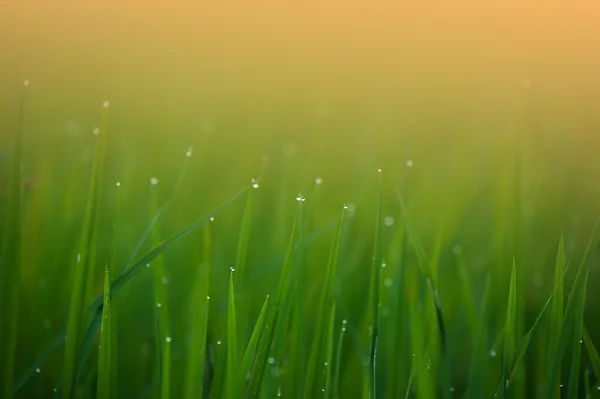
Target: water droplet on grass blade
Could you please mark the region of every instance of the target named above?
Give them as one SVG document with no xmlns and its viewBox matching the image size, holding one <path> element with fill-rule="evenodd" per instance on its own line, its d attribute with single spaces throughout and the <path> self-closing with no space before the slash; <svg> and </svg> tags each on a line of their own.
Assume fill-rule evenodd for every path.
<svg viewBox="0 0 600 399">
<path fill-rule="evenodd" d="M 217 345 L 221 345 L 221 341 L 219 339 L 217 342 Z"/>
<path fill-rule="evenodd" d="M 41 373 L 41 369 L 40 368 L 36 368 L 36 373 Z"/>
<path fill-rule="evenodd" d="M 384 219 L 384 225 L 388 227 L 390 227 L 394 225 L 395 221 L 393 217 L 389 216 Z"/>
<path fill-rule="evenodd" d="M 28 87 L 30 84 L 30 82 L 27 78 L 25 81 L 24 79 L 23 85 L 24 87 Z"/>
<path fill-rule="evenodd" d="M 172 338 L 170 336 L 166 336 L 165 340 L 166 340 L 167 343 L 171 343 L 172 342 Z"/>
<path fill-rule="evenodd" d="M 267 361 L 268 361 L 269 364 L 273 364 L 275 363 L 275 359 L 273 357 L 269 357 Z"/>
<path fill-rule="evenodd" d="M 121 183 L 120 182 L 116 182 L 116 186 L 119 187 L 121 186 Z"/>
<path fill-rule="evenodd" d="M 110 107 L 110 102 L 108 101 L 104 101 L 103 103 L 103 107 L 106 109 Z"/>
<path fill-rule="evenodd" d="M 193 152 L 193 148 L 191 146 L 186 153 L 187 158 L 188 157 L 191 157 Z"/>
<path fill-rule="evenodd" d="M 98 127 L 94 127 L 93 132 L 92 130 L 93 135 L 98 136 L 99 134 L 99 129 Z"/>
<path fill-rule="evenodd" d="M 156 177 L 152 177 L 150 180 L 150 183 L 153 185 L 157 185 L 159 181 L 158 180 Z"/>
<path fill-rule="evenodd" d="M 322 178 L 318 177 L 315 180 L 315 184 L 319 185 L 322 184 Z"/>
<path fill-rule="evenodd" d="M 385 279 L 384 284 L 387 288 L 391 287 L 393 283 L 392 279 L 389 278 Z"/>
<path fill-rule="evenodd" d="M 406 166 L 410 168 L 413 166 L 413 161 L 411 160 L 407 160 L 406 162 Z"/>
</svg>

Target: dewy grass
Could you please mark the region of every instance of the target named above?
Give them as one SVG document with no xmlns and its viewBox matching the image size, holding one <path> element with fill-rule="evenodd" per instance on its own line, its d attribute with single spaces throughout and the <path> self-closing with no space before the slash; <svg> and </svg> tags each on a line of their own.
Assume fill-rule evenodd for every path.
<svg viewBox="0 0 600 399">
<path fill-rule="evenodd" d="M 200 158 L 186 154 L 182 175 L 178 137 L 155 144 L 153 131 L 144 136 L 144 151 L 133 152 L 135 120 L 120 111 L 110 118 L 111 133 L 102 174 L 100 153 L 84 154 L 83 161 L 95 166 L 87 196 L 73 188 L 87 186 L 89 172 L 83 167 L 78 135 L 63 137 L 74 157 L 55 157 L 61 145 L 36 153 L 38 129 L 55 126 L 35 109 L 27 107 L 27 146 L 8 155 L 11 166 L 24 164 L 23 179 L 2 168 L 0 178 L 14 186 L 7 194 L 0 183 L 1 263 L 0 384 L 2 397 L 153 398 L 356 398 L 471 398 L 505 396 L 518 399 L 523 386 L 531 398 L 592 397 L 597 396 L 600 367 L 596 294 L 592 288 L 597 285 L 597 231 L 588 238 L 588 219 L 599 210 L 578 187 L 557 190 L 543 183 L 560 181 L 560 176 L 527 168 L 520 172 L 509 165 L 497 201 L 488 192 L 494 176 L 513 155 L 513 148 L 499 149 L 498 166 L 485 158 L 482 168 L 463 149 L 471 143 L 459 140 L 433 156 L 419 143 L 398 142 L 391 157 L 373 153 L 367 145 L 359 155 L 351 152 L 339 162 L 314 161 L 310 136 L 296 142 L 298 153 L 270 151 L 272 167 L 254 176 L 246 174 L 257 161 L 252 146 L 238 153 L 233 139 L 220 149 L 218 139 L 228 135 L 235 117 L 230 113 Z M 15 201 L 14 187 L 27 186 L 27 178 L 42 168 L 43 191 L 24 189 L 22 198 Z M 544 197 L 532 190 L 516 195 L 514 176 L 538 183 Z M 374 162 L 386 165 L 385 184 L 376 185 Z M 82 144 L 99 144 L 107 130 L 100 124 L 98 135 L 82 138 Z M 149 170 L 160 170 L 160 183 L 148 194 Z M 245 182 L 243 189 L 228 199 L 224 196 L 236 182 Z M 291 200 L 298 190 L 314 193 L 314 198 Z M 414 166 L 399 158 L 416 149 Z M 447 162 L 446 152 L 466 163 Z M 338 204 L 350 200 L 341 217 Z M 20 299 L 18 312 L 8 309 Z M 106 267 L 103 291 L 100 271 Z M 455 179 L 469 176 L 469 185 Z M 27 240 L 18 246 L 22 230 Z M 174 147 L 172 159 L 163 158 Z M 23 377 L 11 383 L 12 374 Z"/>
</svg>

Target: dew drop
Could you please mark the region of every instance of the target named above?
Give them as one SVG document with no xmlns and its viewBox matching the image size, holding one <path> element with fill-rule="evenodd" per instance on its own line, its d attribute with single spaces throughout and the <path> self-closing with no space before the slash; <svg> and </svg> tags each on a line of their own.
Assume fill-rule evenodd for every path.
<svg viewBox="0 0 600 399">
<path fill-rule="evenodd" d="M 162 284 L 165 285 L 169 283 L 169 281 L 168 277 L 164 276 L 162 276 L 161 281 Z"/>
<path fill-rule="evenodd" d="M 327 367 L 328 366 L 328 362 L 324 362 L 324 366 Z"/>
<path fill-rule="evenodd" d="M 110 107 L 110 102 L 108 101 L 104 101 L 103 103 L 103 107 L 106 109 Z"/>
<path fill-rule="evenodd" d="M 213 222 L 214 222 L 215 218 L 214 217 L 210 217 L 210 221 Z"/>
<path fill-rule="evenodd" d="M 496 351 L 492 349 L 490 352 L 490 356 L 493 357 L 494 357 L 498 354 L 497 353 Z"/>
<path fill-rule="evenodd" d="M 450 387 L 449 391 L 452 392 L 456 391 L 455 390 L 455 388 L 454 387 Z"/>
<path fill-rule="evenodd" d="M 320 185 L 322 184 L 322 178 L 318 177 L 315 180 L 315 184 Z"/>
<path fill-rule="evenodd" d="M 259 188 L 259 184 L 258 183 L 254 183 L 253 182 L 252 187 L 255 189 Z"/>
<path fill-rule="evenodd" d="M 389 216 L 384 219 L 384 225 L 388 227 L 390 227 L 394 225 L 395 221 L 393 217 Z"/>
<path fill-rule="evenodd" d="M 187 158 L 188 157 L 191 157 L 193 152 L 193 148 L 191 146 L 186 153 Z"/>
<path fill-rule="evenodd" d="M 121 183 L 120 182 L 116 182 L 116 186 L 119 187 L 121 186 Z"/>
<path fill-rule="evenodd" d="M 156 305 L 159 309 L 162 305 L 159 301 Z"/>
<path fill-rule="evenodd" d="M 152 177 L 150 180 L 150 183 L 153 185 L 157 185 L 158 183 L 158 179 L 156 177 Z"/>
<path fill-rule="evenodd" d="M 382 169 L 380 168 L 376 170 L 378 171 L 376 172 L 381 173 L 382 171 Z"/>
<path fill-rule="evenodd" d="M 347 324 L 347 320 L 343 319 L 345 320 L 342 320 L 342 322 L 344 325 Z"/>
<path fill-rule="evenodd" d="M 172 342 L 172 338 L 170 336 L 166 336 L 165 340 L 166 340 L 167 343 L 171 343 Z"/>
<path fill-rule="evenodd" d="M 207 296 L 206 299 L 209 300 L 210 300 L 210 296 Z"/>
<path fill-rule="evenodd" d="M 147 263 L 146 266 L 148 268 L 151 266 L 150 263 Z"/>
<path fill-rule="evenodd" d="M 385 279 L 384 284 L 387 288 L 391 287 L 393 283 L 392 279 L 389 278 Z"/>
<path fill-rule="evenodd" d="M 217 345 L 221 345 L 221 341 L 219 339 L 217 342 Z"/>
<path fill-rule="evenodd" d="M 41 369 L 40 368 L 36 368 L 36 372 L 39 373 L 41 373 Z"/>
<path fill-rule="evenodd" d="M 77 263 L 80 263 L 81 259 L 81 254 L 78 253 L 77 258 Z"/>
<path fill-rule="evenodd" d="M 382 268 L 385 268 L 387 265 L 384 261 L 381 265 Z"/>
<path fill-rule="evenodd" d="M 98 136 L 99 134 L 99 129 L 98 127 L 94 127 L 93 132 L 92 130 L 93 135 Z"/>
<path fill-rule="evenodd" d="M 344 210 L 347 210 L 348 209 L 348 205 L 346 204 L 344 204 L 343 207 Z"/>
<path fill-rule="evenodd" d="M 269 357 L 268 359 L 268 363 L 270 364 L 274 364 L 275 363 L 275 359 L 273 357 Z"/>
<path fill-rule="evenodd" d="M 30 83 L 30 82 L 27 78 L 25 81 L 24 79 L 23 85 L 24 87 L 28 87 Z"/>
<path fill-rule="evenodd" d="M 235 268 L 234 267 L 230 267 L 231 274 L 232 273 L 236 272 L 235 271 Z"/>
<path fill-rule="evenodd" d="M 407 160 L 406 162 L 406 166 L 410 168 L 413 166 L 413 161 L 411 160 Z"/>
</svg>

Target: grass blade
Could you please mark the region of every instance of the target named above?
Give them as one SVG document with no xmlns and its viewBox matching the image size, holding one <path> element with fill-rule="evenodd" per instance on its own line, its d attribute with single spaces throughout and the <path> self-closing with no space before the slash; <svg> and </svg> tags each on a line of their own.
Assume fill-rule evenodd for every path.
<svg viewBox="0 0 600 399">
<path fill-rule="evenodd" d="M 335 302 L 334 302 L 330 313 L 330 317 L 327 334 L 326 348 L 325 377 L 324 392 L 323 399 L 329 399 L 331 392 L 331 369 L 333 352 L 334 338 L 335 308 L 336 310 Z"/>
<path fill-rule="evenodd" d="M 336 399 L 340 398 L 340 375 L 343 345 L 345 332 L 346 332 L 346 320 L 342 320 L 342 325 L 340 331 L 336 353 L 335 369 L 334 373 L 333 382 L 333 397 Z"/>
<path fill-rule="evenodd" d="M 235 398 L 239 398 L 243 397 L 244 388 L 246 384 L 247 374 L 250 370 L 251 362 L 255 355 L 264 326 L 264 321 L 267 313 L 269 296 L 267 296 L 257 320 L 249 342 L 247 346 L 240 366 L 235 384 L 236 384 L 233 396 Z"/>
<path fill-rule="evenodd" d="M 583 315 L 586 299 L 586 291 L 589 272 L 589 268 L 585 274 L 582 289 L 578 297 L 578 301 L 575 305 L 574 330 L 572 338 L 572 355 L 571 366 L 568 389 L 568 398 L 573 399 L 577 399 L 579 396 L 579 380 L 581 356 L 583 327 Z"/>
<path fill-rule="evenodd" d="M 237 331 L 236 320 L 235 300 L 234 287 L 234 269 L 232 269 L 230 274 L 229 283 L 228 323 L 227 324 L 227 351 L 226 386 L 226 397 L 233 398 L 233 391 L 237 375 L 238 357 Z"/>
<path fill-rule="evenodd" d="M 583 338 L 590 361 L 592 365 L 592 368 L 595 374 L 597 379 L 600 379 L 600 356 L 591 338 L 587 329 L 584 324 L 583 331 Z"/>
<path fill-rule="evenodd" d="M 503 369 L 505 383 L 504 388 L 505 397 L 508 397 L 508 390 L 510 382 L 509 378 L 510 372 L 512 368 L 515 350 L 516 350 L 516 310 L 517 306 L 516 299 L 516 265 L 513 259 L 513 263 L 511 271 L 511 276 L 507 309 L 506 319 L 504 333 Z"/>
<path fill-rule="evenodd" d="M 111 317 L 110 280 L 110 275 L 108 267 L 105 270 L 104 295 L 104 299 L 102 315 L 102 321 L 100 339 L 100 348 L 98 366 L 97 399 L 109 399 L 111 392 L 111 353 L 112 345 L 111 341 L 112 337 L 111 324 Z"/>
<path fill-rule="evenodd" d="M 555 352 L 562 325 L 564 308 L 563 302 L 564 294 L 563 272 L 564 270 L 564 236 L 561 234 L 556 260 L 554 282 L 554 287 L 555 293 L 552 302 L 552 309 L 550 325 L 550 333 L 548 349 L 548 360 L 551 354 Z M 551 364 L 549 362 L 547 369 L 549 369 Z M 558 392 L 555 398 L 559 398 Z M 560 375 L 560 367 L 558 372 Z"/>
<path fill-rule="evenodd" d="M 376 352 L 377 352 L 379 320 L 380 314 L 379 315 L 381 268 L 381 263 L 379 249 L 380 245 L 381 213 L 381 208 L 383 188 L 383 180 L 380 168 L 379 170 L 378 197 L 377 201 L 375 230 L 371 271 L 368 308 L 369 354 L 369 385 L 368 398 L 377 398 Z"/>
<path fill-rule="evenodd" d="M 344 217 L 344 209 L 339 220 L 338 226 L 335 232 L 331 247 L 329 258 L 325 274 L 325 278 L 321 294 L 314 333 L 309 356 L 309 361 L 306 381 L 304 387 L 304 397 L 309 398 L 317 395 L 316 389 L 321 386 L 317 383 L 318 378 L 321 374 L 319 366 L 323 361 L 323 351 L 327 338 L 327 334 L 325 330 L 326 324 L 329 320 L 333 311 L 334 302 L 333 297 L 333 292 L 338 262 L 340 241 Z"/>
<path fill-rule="evenodd" d="M 297 238 L 299 234 L 299 229 L 301 225 L 302 203 L 302 197 L 298 196 L 299 203 L 292 229 L 292 231 L 279 281 L 277 287 L 273 305 L 270 311 L 266 321 L 265 327 L 252 374 L 249 389 L 249 397 L 258 397 L 259 394 L 267 358 L 272 345 L 276 326 L 279 315 L 283 295 L 289 284 L 292 265 L 297 245 Z"/>
<path fill-rule="evenodd" d="M 490 305 L 489 301 L 491 281 L 490 275 L 487 277 L 482 303 L 482 306 L 478 330 L 477 334 L 471 363 L 469 371 L 469 383 L 468 385 L 469 397 L 478 398 L 484 397 L 484 393 L 486 369 L 486 365 L 489 354 L 488 355 L 487 342 Z"/>
<path fill-rule="evenodd" d="M 206 339 L 207 335 L 209 307 L 210 300 L 207 296 L 199 316 L 193 311 L 192 326 L 192 336 L 190 352 L 186 369 L 185 388 L 184 398 L 188 399 L 203 398 L 203 388 L 204 366 L 206 354 Z M 200 303 L 199 298 L 193 304 Z"/>
<path fill-rule="evenodd" d="M 62 394 L 64 398 L 71 399 L 76 379 L 75 360 L 81 351 L 82 339 L 81 332 L 84 326 L 85 314 L 83 306 L 89 290 L 90 280 L 89 275 L 93 273 L 95 249 L 95 243 L 93 239 L 97 233 L 99 197 L 104 154 L 106 142 L 106 134 L 108 118 L 108 107 L 104 107 L 101 126 L 95 152 L 88 196 L 81 236 L 79 251 L 77 258 L 67 325 L 67 333 L 62 370 Z"/>
</svg>

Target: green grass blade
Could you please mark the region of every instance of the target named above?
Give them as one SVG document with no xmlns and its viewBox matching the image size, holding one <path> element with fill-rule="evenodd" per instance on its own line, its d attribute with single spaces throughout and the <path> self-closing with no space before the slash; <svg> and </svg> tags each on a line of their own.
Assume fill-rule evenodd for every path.
<svg viewBox="0 0 600 399">
<path fill-rule="evenodd" d="M 13 160 L 9 191 L 9 201 L 7 205 L 7 210 L 1 256 L 4 262 L 0 267 L 0 334 L 2 338 L 0 346 L 0 396 L 6 398 L 12 398 L 12 392 L 11 388 L 13 384 L 16 350 L 18 338 L 19 293 L 21 284 L 22 238 L 23 233 L 22 208 L 23 197 L 22 186 L 22 153 L 24 129 L 25 86 L 20 103 L 19 112 L 19 120 L 15 139 Z"/>
<path fill-rule="evenodd" d="M 326 348 L 325 377 L 324 392 L 323 399 L 329 399 L 331 392 L 331 375 L 332 363 L 334 340 L 334 328 L 336 308 L 334 301 L 330 314 L 330 317 L 327 334 Z"/>
<path fill-rule="evenodd" d="M 239 359 L 238 350 L 236 316 L 235 304 L 234 283 L 234 270 L 232 269 L 229 280 L 229 293 L 228 312 L 227 335 L 227 355 L 226 378 L 226 390 L 227 394 L 226 396 L 233 399 L 233 392 L 237 374 L 237 368 Z"/>
<path fill-rule="evenodd" d="M 111 394 L 111 370 L 112 364 L 111 357 L 112 347 L 111 338 L 112 340 L 111 321 L 110 276 L 108 266 L 105 270 L 104 295 L 104 302 L 102 314 L 102 321 L 100 339 L 100 346 L 98 366 L 97 399 L 109 399 Z"/>
<path fill-rule="evenodd" d="M 589 268 L 585 273 L 583 285 L 581 292 L 578 297 L 578 301 L 575 305 L 574 329 L 572 339 L 572 351 L 571 366 L 568 389 L 568 399 L 577 399 L 579 396 L 579 379 L 581 358 L 583 326 L 583 316 L 586 299 L 586 291 L 589 272 Z"/>
<path fill-rule="evenodd" d="M 78 257 L 75 272 L 68 316 L 66 340 L 62 369 L 62 396 L 67 399 L 71 399 L 76 381 L 76 359 L 81 350 L 82 338 L 81 332 L 84 326 L 84 303 L 89 280 L 87 276 L 93 272 L 94 259 L 90 258 L 95 254 L 95 242 L 91 239 L 96 236 L 97 226 L 97 209 L 99 204 L 100 182 L 99 178 L 102 174 L 106 135 L 106 130 L 108 118 L 108 110 L 106 106 L 103 111 L 101 130 L 97 141 L 84 220 L 82 230 Z"/>
<path fill-rule="evenodd" d="M 333 382 L 333 395 L 334 399 L 340 399 L 340 375 L 342 355 L 344 337 L 346 330 L 346 320 L 343 320 L 339 335 L 337 348 L 336 353 L 335 369 L 334 373 Z"/>
<path fill-rule="evenodd" d="M 503 364 L 504 382 L 504 388 L 505 396 L 507 396 L 510 383 L 509 376 L 512 368 L 515 350 L 516 350 L 516 310 L 517 306 L 516 299 L 516 265 L 513 259 L 513 263 L 511 271 L 511 277 L 509 291 L 507 310 L 504 334 Z"/>
<path fill-rule="evenodd" d="M 404 399 L 409 399 L 412 388 L 412 386 L 414 379 L 416 370 L 415 363 L 415 356 L 413 356 L 412 360 L 412 364 L 410 374 L 408 380 L 406 389 L 404 397 Z"/>
<path fill-rule="evenodd" d="M 170 310 L 168 304 L 166 288 L 167 277 L 164 268 L 164 263 L 162 253 L 155 260 L 152 264 L 155 300 L 153 306 L 158 332 L 156 336 L 156 345 L 160 350 L 161 356 L 159 357 L 161 361 L 160 367 L 160 374 L 161 399 L 169 399 L 171 388 L 170 382 L 171 378 L 171 344 L 172 340 L 171 333 Z M 156 214 L 158 206 L 157 191 L 156 183 L 151 182 L 151 205 L 150 214 Z M 152 232 L 154 243 L 156 245 L 161 242 L 161 238 L 158 225 L 155 225 Z"/>
<path fill-rule="evenodd" d="M 298 207 L 292 229 L 292 231 L 279 281 L 277 287 L 272 307 L 267 318 L 263 335 L 259 348 L 251 378 L 249 389 L 249 396 L 255 398 L 259 396 L 267 358 L 272 345 L 276 326 L 279 315 L 283 295 L 289 284 L 292 266 L 297 245 L 297 238 L 299 234 L 299 229 L 301 225 L 302 203 L 302 197 L 298 196 Z"/>
<path fill-rule="evenodd" d="M 554 282 L 554 287 L 555 293 L 552 302 L 552 309 L 550 325 L 550 333 L 548 349 L 548 360 L 551 354 L 555 352 L 563 321 L 564 305 L 563 307 L 564 291 L 563 273 L 564 269 L 564 236 L 561 234 L 556 260 Z M 551 365 L 548 361 L 548 370 Z M 558 392 L 555 398 L 559 398 Z M 560 375 L 560 368 L 558 372 Z"/>
<path fill-rule="evenodd" d="M 490 305 L 489 301 L 491 281 L 489 274 L 486 283 L 482 303 L 481 314 L 479 318 L 479 325 L 474 347 L 469 373 L 469 383 L 468 385 L 469 397 L 478 398 L 484 397 L 485 380 L 486 372 L 486 366 L 489 356 L 487 344 Z"/>
<path fill-rule="evenodd" d="M 587 329 L 584 324 L 583 331 L 583 338 L 590 361 L 595 375 L 597 379 L 600 379 L 600 356 L 591 338 Z"/>
<path fill-rule="evenodd" d="M 380 245 L 381 215 L 381 211 L 383 191 L 383 180 L 381 170 L 379 168 L 378 196 L 376 208 L 376 218 L 370 281 L 368 309 L 369 352 L 369 398 L 377 398 L 377 381 L 376 358 L 377 349 L 379 334 L 379 321 L 380 315 L 379 311 L 380 297 L 381 263 L 379 249 Z"/>
<path fill-rule="evenodd" d="M 346 207 L 345 205 L 333 238 L 328 262 L 325 273 L 325 278 L 316 317 L 316 323 L 310 350 L 307 377 L 304 386 L 304 398 L 310 398 L 318 394 L 316 389 L 322 389 L 317 382 L 322 373 L 319 366 L 324 361 L 323 356 L 323 351 L 327 338 L 325 329 L 330 317 L 334 303 L 333 296 L 333 292 L 336 275 L 339 254 L 340 240 L 344 217 L 344 211 Z"/>
<path fill-rule="evenodd" d="M 250 370 L 251 363 L 255 355 L 258 344 L 264 328 L 264 321 L 267 313 L 269 296 L 267 296 L 257 320 L 249 342 L 246 348 L 238 373 L 233 398 L 239 398 L 243 397 L 244 388 L 246 384 L 247 374 Z"/>
<path fill-rule="evenodd" d="M 206 297 L 202 311 L 198 315 L 196 311 L 193 312 L 192 323 L 191 346 L 186 369 L 184 399 L 204 398 L 203 391 L 204 366 L 206 355 L 206 341 L 208 325 L 208 319 L 210 299 Z M 193 301 L 197 305 L 200 301 L 200 297 Z M 201 290 L 195 290 L 197 293 Z M 195 311 L 198 308 L 194 307 Z"/>
</svg>

